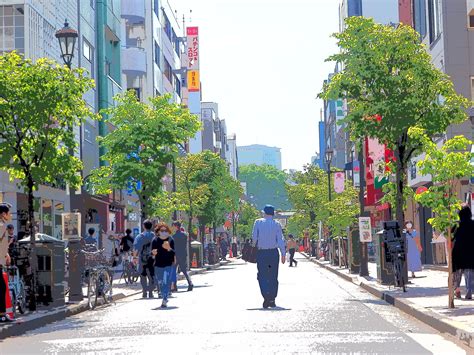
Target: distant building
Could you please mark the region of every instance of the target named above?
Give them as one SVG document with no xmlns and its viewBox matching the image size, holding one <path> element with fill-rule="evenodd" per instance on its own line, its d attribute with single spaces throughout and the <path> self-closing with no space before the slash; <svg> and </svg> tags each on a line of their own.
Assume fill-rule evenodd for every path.
<svg viewBox="0 0 474 355">
<path fill-rule="evenodd" d="M 242 146 L 237 148 L 239 162 L 239 166 L 249 165 L 253 164 L 258 165 L 270 165 L 282 170 L 281 155 L 281 148 L 273 147 L 262 145 L 254 144 L 256 145 Z"/>
</svg>

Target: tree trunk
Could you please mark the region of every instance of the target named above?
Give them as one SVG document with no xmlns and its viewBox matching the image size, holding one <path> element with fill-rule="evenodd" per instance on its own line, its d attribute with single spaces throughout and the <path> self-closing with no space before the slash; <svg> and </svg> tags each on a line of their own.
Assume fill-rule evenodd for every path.
<svg viewBox="0 0 474 355">
<path fill-rule="evenodd" d="M 33 193 L 34 189 L 34 182 L 31 176 L 27 176 L 27 183 L 28 205 L 28 224 L 30 239 L 30 264 L 32 275 L 31 284 L 31 288 L 29 296 L 29 308 L 32 312 L 36 310 L 36 287 L 37 261 L 35 244 L 35 233 L 34 206 L 34 197 Z"/>
<path fill-rule="evenodd" d="M 451 308 L 455 308 L 454 303 L 454 295 L 453 274 L 452 252 L 452 245 L 451 228 L 448 228 L 447 248 L 448 256 L 447 254 L 448 270 L 448 307 Z"/>
<path fill-rule="evenodd" d="M 395 151 L 396 159 L 396 195 L 395 199 L 396 205 L 396 210 L 395 215 L 401 229 L 404 224 L 404 197 L 405 169 L 405 160 L 404 162 L 405 154 L 405 146 L 399 145 Z"/>
</svg>

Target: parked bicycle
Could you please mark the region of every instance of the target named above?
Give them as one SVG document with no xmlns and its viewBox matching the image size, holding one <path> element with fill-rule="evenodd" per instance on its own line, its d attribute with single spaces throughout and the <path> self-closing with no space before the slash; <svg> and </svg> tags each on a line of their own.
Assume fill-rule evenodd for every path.
<svg viewBox="0 0 474 355">
<path fill-rule="evenodd" d="M 103 299 L 104 304 L 108 304 L 112 301 L 113 291 L 113 269 L 110 267 L 111 263 L 104 255 L 104 249 L 101 250 L 93 251 L 82 250 L 85 257 L 85 266 L 84 281 L 87 281 L 87 297 L 89 309 L 95 309 L 98 303 L 98 299 Z"/>
<path fill-rule="evenodd" d="M 7 269 L 9 280 L 9 289 L 11 297 L 13 308 L 14 316 L 17 310 L 21 314 L 25 314 L 27 306 L 26 297 L 26 293 L 25 284 L 20 274 L 18 267 L 14 266 L 9 266 Z"/>
<path fill-rule="evenodd" d="M 122 273 L 119 281 L 120 283 L 120 280 L 124 279 L 126 284 L 130 284 L 131 285 L 137 282 L 139 278 L 140 274 L 137 265 L 133 263 L 131 254 L 125 252 L 122 258 Z"/>
<path fill-rule="evenodd" d="M 385 249 L 385 262 L 392 264 L 394 280 L 394 286 L 402 288 L 405 293 L 407 282 L 404 271 L 405 259 L 406 261 L 405 252 L 405 247 L 404 238 L 401 232 L 397 221 L 386 221 L 384 224 L 384 229 L 383 234 Z"/>
</svg>

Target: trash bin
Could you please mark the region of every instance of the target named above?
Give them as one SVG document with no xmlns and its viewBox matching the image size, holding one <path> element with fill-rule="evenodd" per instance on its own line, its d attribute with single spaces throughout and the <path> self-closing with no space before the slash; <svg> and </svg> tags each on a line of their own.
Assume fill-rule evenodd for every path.
<svg viewBox="0 0 474 355">
<path fill-rule="evenodd" d="M 213 265 L 217 263 L 218 259 L 217 257 L 217 253 L 216 244 L 211 242 L 211 243 L 208 244 L 208 261 L 209 265 Z"/>
<path fill-rule="evenodd" d="M 191 264 L 191 268 L 202 268 L 203 266 L 203 248 L 202 243 L 201 243 L 197 241 L 193 241 L 192 243 L 191 241 L 191 252 L 190 256 Z"/>
<path fill-rule="evenodd" d="M 37 260 L 37 302 L 52 308 L 53 307 L 62 306 L 65 304 L 64 295 L 64 277 L 65 271 L 64 267 L 65 263 L 65 246 L 64 241 L 55 238 L 45 234 L 37 233 L 35 240 L 35 248 Z M 30 249 L 30 238 L 28 237 L 19 241 L 20 246 L 25 246 Z"/>
</svg>

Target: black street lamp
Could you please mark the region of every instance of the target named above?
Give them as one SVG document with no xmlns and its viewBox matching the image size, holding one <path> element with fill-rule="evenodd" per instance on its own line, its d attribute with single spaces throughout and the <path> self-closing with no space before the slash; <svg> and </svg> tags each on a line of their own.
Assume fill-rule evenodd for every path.
<svg viewBox="0 0 474 355">
<path fill-rule="evenodd" d="M 83 300 L 82 287 L 82 270 L 84 265 L 80 262 L 81 258 L 81 247 L 80 240 L 69 240 L 68 242 L 70 271 L 68 283 L 70 288 L 69 295 L 69 301 L 77 302 Z M 59 42 L 61 53 L 61 57 L 68 68 L 71 69 L 72 60 L 74 56 L 75 47 L 78 36 L 78 32 L 74 29 L 70 27 L 66 18 L 63 28 L 57 31 L 55 35 Z M 71 207 L 74 191 L 70 190 L 71 198 Z M 82 144 L 82 128 L 81 130 L 80 144 Z M 71 150 L 71 154 L 75 153 Z"/>
<path fill-rule="evenodd" d="M 60 45 L 61 56 L 65 64 L 71 69 L 72 58 L 73 59 L 76 41 L 78 37 L 78 32 L 74 29 L 70 28 L 66 18 L 64 25 L 64 27 L 56 32 L 55 36 L 58 40 Z"/>
<path fill-rule="evenodd" d="M 331 190 L 331 164 L 333 157 L 334 152 L 333 151 L 332 149 L 327 149 L 325 155 L 326 162 L 327 166 L 328 182 L 328 197 L 330 203 L 332 199 Z"/>
</svg>

